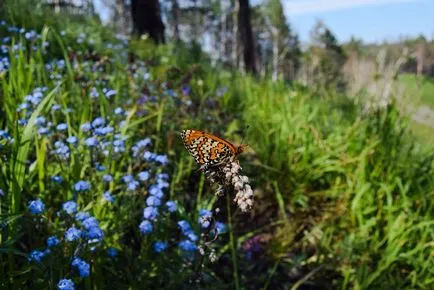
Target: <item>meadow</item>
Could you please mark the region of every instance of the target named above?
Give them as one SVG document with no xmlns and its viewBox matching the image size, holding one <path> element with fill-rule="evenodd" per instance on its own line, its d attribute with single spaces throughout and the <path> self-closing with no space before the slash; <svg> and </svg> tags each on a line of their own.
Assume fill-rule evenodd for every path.
<svg viewBox="0 0 434 290">
<path fill-rule="evenodd" d="M 401 114 L 396 103 L 367 111 L 351 96 L 336 92 L 323 93 L 295 83 L 256 78 L 211 65 L 208 56 L 184 44 L 155 46 L 145 39 L 129 39 L 116 35 L 93 20 L 50 17 L 22 8 L 4 13 L 0 26 L 0 231 L 0 287 L 6 289 L 373 289 L 431 289 L 434 285 L 434 208 L 434 150 L 416 139 L 409 128 L 410 119 Z M 239 157 L 243 175 L 247 176 L 254 193 L 253 208 L 245 212 L 235 200 L 235 189 L 225 190 L 224 195 L 216 195 L 217 188 L 202 172 L 182 144 L 180 133 L 184 129 L 201 129 L 237 143 L 248 143 L 249 149 Z"/>
</svg>

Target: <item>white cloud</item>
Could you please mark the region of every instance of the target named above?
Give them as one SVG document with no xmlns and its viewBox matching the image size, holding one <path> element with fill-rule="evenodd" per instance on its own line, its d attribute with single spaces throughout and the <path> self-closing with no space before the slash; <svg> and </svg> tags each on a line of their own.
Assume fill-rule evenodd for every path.
<svg viewBox="0 0 434 290">
<path fill-rule="evenodd" d="M 325 12 L 341 10 L 356 7 L 372 5 L 383 5 L 396 3 L 409 2 L 414 2 L 419 0 L 307 0 L 303 1 L 283 0 L 285 10 L 287 14 L 292 15 L 312 14 L 321 12 Z"/>
</svg>

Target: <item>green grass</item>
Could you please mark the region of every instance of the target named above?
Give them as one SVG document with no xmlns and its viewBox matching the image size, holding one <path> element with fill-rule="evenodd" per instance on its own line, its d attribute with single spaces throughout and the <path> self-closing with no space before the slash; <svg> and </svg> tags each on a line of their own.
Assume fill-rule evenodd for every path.
<svg viewBox="0 0 434 290">
<path fill-rule="evenodd" d="M 405 84 L 409 90 L 409 94 L 415 98 L 419 98 L 420 105 L 426 105 L 430 107 L 430 108 L 434 110 L 434 78 L 427 76 L 420 76 L 405 74 L 400 76 L 399 81 Z"/>
<path fill-rule="evenodd" d="M 34 42 L 38 50 L 11 52 L 9 70 L 0 75 L 0 130 L 6 129 L 10 136 L 0 138 L 0 187 L 4 192 L 0 206 L 3 227 L 0 234 L 0 287 L 41 289 L 54 288 L 61 278 L 72 279 L 79 289 L 138 289 L 146 287 L 189 288 L 199 268 L 201 279 L 198 289 L 295 289 L 306 286 L 321 289 L 431 289 L 434 283 L 433 228 L 434 152 L 415 139 L 410 129 L 427 138 L 429 130 L 402 117 L 394 103 L 381 110 L 365 112 L 347 96 L 333 92 L 323 95 L 298 85 L 255 78 L 209 66 L 205 56 L 186 45 L 157 47 L 145 41 L 132 39 L 127 46 L 94 23 L 86 27 L 86 41 L 76 42 L 83 23 L 72 20 L 61 38 L 58 19 L 50 19 L 50 25 L 44 26 L 42 14 L 26 20 L 25 24 L 42 32 L 41 39 Z M 182 145 L 178 132 L 186 128 L 202 129 L 233 141 L 247 143 L 251 149 L 240 157 L 240 162 L 255 191 L 255 205 L 252 212 L 241 214 L 231 201 L 232 197 L 218 198 Z M 218 260 L 211 264 L 208 247 L 204 260 L 182 251 L 177 243 L 188 238 L 179 230 L 178 221 L 187 220 L 200 240 L 199 209 L 220 209 L 217 219 L 228 224 L 229 233 L 224 233 L 207 246 L 215 250 Z M 66 242 L 64 232 L 71 226 L 83 229 L 82 224 L 61 210 L 63 202 L 76 200 L 80 211 L 87 211 L 98 220 L 104 239 L 91 248 L 84 237 L 76 242 Z M 178 210 L 171 214 L 161 205 L 152 234 L 142 235 L 138 228 L 143 218 L 143 210 L 160 173 L 169 174 L 168 187 L 163 186 L 163 203 L 170 199 L 177 202 Z M 85 144 L 91 133 L 82 130 L 80 126 L 101 116 L 114 131 L 94 137 L 105 146 L 92 148 Z M 167 157 L 171 161 L 166 165 L 133 154 L 135 144 L 147 136 L 152 142 L 145 150 Z M 27 261 L 31 250 L 46 250 L 46 237 L 56 235 L 62 242 L 38 263 Z M 27 96 L 42 87 L 48 87 L 38 105 L 16 112 Z M 122 177 L 131 174 L 137 179 L 140 171 L 150 171 L 150 178 L 133 190 L 128 189 Z M 90 276 L 82 279 L 71 265 L 73 256 L 79 256 L 91 265 Z M 31 215 L 27 207 L 29 200 L 42 199 L 47 207 L 42 215 Z M 39 134 L 42 125 L 38 115 L 53 123 L 50 135 Z M 73 185 L 80 180 L 87 180 L 92 186 L 90 191 L 76 192 Z M 168 249 L 160 254 L 153 250 L 155 241 L 168 241 Z M 61 140 L 69 149 L 68 159 L 55 152 L 59 146 Z M 14 34 L 13 43 L 29 44 L 22 35 Z M 116 199 L 112 204 L 101 195 L 109 190 Z M 77 145 L 66 145 L 66 139 L 72 136 L 79 138 Z M 111 246 L 120 253 L 113 259 L 106 254 Z M 102 181 L 104 173 L 112 175 L 114 179 L 107 183 Z M 254 251 L 246 252 L 246 242 L 255 243 Z M 63 176 L 63 182 L 59 184 L 51 180 L 51 176 Z M 55 130 L 59 123 L 67 124 L 67 131 Z M 109 98 L 104 95 L 112 88 L 118 92 Z M 136 55 L 134 62 L 128 63 L 127 53 Z M 15 9 L 12 18 L 22 22 Z M 44 49 L 42 43 L 46 38 L 51 44 Z M 114 114 L 119 106 L 126 114 Z M 24 118 L 28 120 L 26 125 L 17 124 Z M 48 62 L 52 70 L 45 69 Z M 9 34 L 3 29 L 1 35 Z"/>
</svg>

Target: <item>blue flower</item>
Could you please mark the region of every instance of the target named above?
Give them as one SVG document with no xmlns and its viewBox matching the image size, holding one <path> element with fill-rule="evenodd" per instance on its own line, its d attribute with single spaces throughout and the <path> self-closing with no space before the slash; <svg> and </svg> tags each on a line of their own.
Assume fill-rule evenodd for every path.
<svg viewBox="0 0 434 290">
<path fill-rule="evenodd" d="M 109 257 L 113 258 L 117 256 L 118 254 L 118 250 L 115 248 L 111 247 L 107 249 L 107 253 Z"/>
<path fill-rule="evenodd" d="M 51 179 L 52 181 L 59 184 L 62 183 L 63 179 L 61 176 L 52 176 Z"/>
<path fill-rule="evenodd" d="M 142 234 L 149 234 L 153 231 L 153 227 L 151 222 L 147 220 L 143 220 L 139 226 L 139 229 Z"/>
<path fill-rule="evenodd" d="M 166 242 L 160 241 L 156 241 L 155 243 L 154 241 L 153 247 L 155 252 L 158 253 L 159 253 L 166 250 L 168 247 L 168 243 Z"/>
<path fill-rule="evenodd" d="M 134 179 L 132 175 L 126 175 L 122 177 L 123 182 L 128 183 L 132 182 Z"/>
<path fill-rule="evenodd" d="M 139 173 L 138 176 L 139 180 L 142 181 L 147 181 L 150 177 L 150 173 L 147 171 L 143 171 Z"/>
<path fill-rule="evenodd" d="M 40 251 L 36 250 L 32 251 L 29 255 L 28 260 L 31 261 L 37 262 L 41 262 L 42 258 L 44 257 L 44 253 Z"/>
<path fill-rule="evenodd" d="M 43 135 L 49 135 L 50 133 L 50 132 L 49 128 L 43 127 L 42 127 L 38 129 L 38 134 Z"/>
<path fill-rule="evenodd" d="M 85 145 L 89 147 L 96 147 L 98 145 L 98 141 L 97 139 L 93 137 L 90 137 L 85 140 Z"/>
<path fill-rule="evenodd" d="M 66 125 L 68 124 L 63 123 L 59 124 L 56 126 L 56 130 L 59 131 L 63 131 L 67 130 L 68 126 Z"/>
<path fill-rule="evenodd" d="M 63 279 L 58 282 L 57 286 L 59 290 L 74 290 L 74 284 L 72 280 L 68 279 Z"/>
<path fill-rule="evenodd" d="M 103 196 L 105 200 L 111 203 L 112 203 L 116 200 L 115 199 L 112 195 L 110 191 L 105 191 L 107 192 L 104 192 Z"/>
<path fill-rule="evenodd" d="M 95 128 L 100 127 L 105 125 L 105 121 L 104 118 L 100 117 L 95 118 L 92 122 L 92 127 Z"/>
<path fill-rule="evenodd" d="M 127 189 L 130 191 L 135 191 L 139 185 L 140 185 L 138 181 L 134 180 L 130 182 L 127 185 Z"/>
<path fill-rule="evenodd" d="M 41 199 L 37 199 L 29 202 L 28 208 L 30 212 L 31 213 L 36 215 L 41 214 L 44 212 L 45 208 L 45 206 Z"/>
<path fill-rule="evenodd" d="M 79 212 L 75 215 L 75 219 L 78 221 L 82 222 L 91 216 L 90 215 L 90 214 L 86 212 Z"/>
<path fill-rule="evenodd" d="M 104 182 L 108 182 L 107 183 L 112 181 L 113 179 L 113 177 L 109 174 L 105 174 L 102 178 Z"/>
<path fill-rule="evenodd" d="M 74 185 L 74 187 L 75 191 L 80 192 L 86 191 L 90 190 L 91 186 L 90 186 L 89 182 L 85 181 L 80 181 L 78 182 Z"/>
<path fill-rule="evenodd" d="M 61 109 L 61 106 L 57 104 L 54 104 L 51 108 L 52 111 L 57 111 Z"/>
<path fill-rule="evenodd" d="M 157 155 L 155 159 L 157 159 L 155 160 L 163 165 L 169 164 L 168 163 L 169 161 L 167 155 Z"/>
<path fill-rule="evenodd" d="M 93 87 L 90 92 L 90 97 L 92 98 L 96 98 L 100 95 L 99 94 L 96 88 L 94 87 Z"/>
<path fill-rule="evenodd" d="M 91 124 L 89 123 L 85 123 L 81 125 L 81 130 L 86 133 L 87 131 L 88 133 L 91 129 Z"/>
<path fill-rule="evenodd" d="M 91 242 L 99 242 L 103 240 L 104 238 L 104 232 L 97 226 L 93 226 L 91 227 L 85 231 L 84 231 L 82 235 Z"/>
<path fill-rule="evenodd" d="M 224 223 L 220 222 L 216 222 L 215 228 L 216 228 L 218 234 L 221 234 L 226 232 L 227 231 L 227 227 Z"/>
<path fill-rule="evenodd" d="M 180 242 L 178 244 L 181 249 L 182 250 L 187 252 L 191 252 L 197 250 L 197 247 L 192 241 L 188 240 L 184 240 Z"/>
<path fill-rule="evenodd" d="M 183 234 L 188 233 L 186 232 L 192 231 L 192 229 L 190 225 L 187 221 L 183 220 L 177 223 L 181 230 Z"/>
<path fill-rule="evenodd" d="M 94 217 L 91 216 L 91 217 L 86 218 L 82 223 L 83 229 L 84 227 L 87 231 L 88 230 L 94 227 L 99 227 L 99 225 L 98 220 Z"/>
<path fill-rule="evenodd" d="M 149 196 L 146 201 L 146 204 L 149 206 L 157 207 L 161 205 L 161 200 L 158 198 L 154 196 Z"/>
<path fill-rule="evenodd" d="M 81 278 L 85 278 L 89 276 L 90 274 L 90 266 L 89 264 L 78 257 L 77 257 L 72 261 L 71 265 L 78 271 Z"/>
<path fill-rule="evenodd" d="M 151 187 L 150 185 L 149 191 L 148 189 L 150 195 L 156 196 L 157 197 L 161 199 L 163 197 L 164 193 L 161 188 L 156 185 L 152 185 Z"/>
<path fill-rule="evenodd" d="M 121 115 L 123 113 L 123 109 L 119 107 L 117 107 L 114 111 L 115 114 L 117 115 Z"/>
<path fill-rule="evenodd" d="M 56 149 L 55 152 L 60 158 L 64 159 L 68 159 L 69 157 L 70 151 L 67 145 L 61 141 L 56 141 L 54 145 Z"/>
<path fill-rule="evenodd" d="M 177 204 L 173 201 L 167 201 L 166 204 L 167 207 L 169 212 L 176 212 L 177 210 Z"/>
<path fill-rule="evenodd" d="M 69 214 L 73 214 L 76 213 L 77 209 L 77 203 L 73 201 L 67 201 L 62 205 L 62 209 Z"/>
<path fill-rule="evenodd" d="M 208 210 L 204 209 L 201 209 L 199 212 L 199 216 L 198 223 L 202 225 L 200 226 L 203 228 L 208 228 L 210 225 L 211 220 L 212 216 L 212 212 Z"/>
<path fill-rule="evenodd" d="M 3 197 L 4 196 L 4 192 L 1 188 L 0 190 L 0 197 Z"/>
<path fill-rule="evenodd" d="M 97 171 L 101 172 L 105 171 L 105 166 L 100 164 L 97 164 L 96 167 Z"/>
<path fill-rule="evenodd" d="M 109 98 L 117 94 L 117 91 L 113 90 L 111 90 L 103 89 L 104 93 L 106 97 L 106 98 L 110 99 Z"/>
<path fill-rule="evenodd" d="M 51 236 L 47 239 L 46 243 L 48 247 L 53 247 L 58 245 L 59 243 L 59 239 L 55 236 Z"/>
<path fill-rule="evenodd" d="M 73 226 L 66 231 L 64 235 L 66 240 L 66 241 L 71 242 L 79 239 L 81 235 L 81 231 Z"/>
<path fill-rule="evenodd" d="M 149 207 L 151 206 L 144 208 L 143 215 L 145 219 L 155 220 L 158 215 L 158 209 L 154 207 Z"/>
<path fill-rule="evenodd" d="M 74 136 L 71 136 L 67 138 L 66 141 L 70 144 L 76 144 L 78 142 L 78 138 Z"/>
<path fill-rule="evenodd" d="M 40 116 L 35 119 L 35 123 L 37 126 L 41 126 L 45 124 L 46 122 L 46 118 L 42 116 Z"/>
</svg>

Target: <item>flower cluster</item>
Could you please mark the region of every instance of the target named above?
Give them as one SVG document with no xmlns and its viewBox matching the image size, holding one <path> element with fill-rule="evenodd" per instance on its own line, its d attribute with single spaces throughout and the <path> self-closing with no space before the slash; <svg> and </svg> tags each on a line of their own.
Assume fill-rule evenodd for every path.
<svg viewBox="0 0 434 290">
<path fill-rule="evenodd" d="M 213 183 L 215 183 L 219 186 L 216 194 L 219 195 L 221 194 L 228 188 L 234 191 L 235 195 L 234 202 L 236 202 L 241 211 L 246 212 L 252 208 L 253 204 L 253 191 L 249 183 L 249 179 L 247 176 L 241 175 L 241 167 L 238 161 L 233 160 L 233 161 L 223 164 L 219 166 L 213 166 L 207 167 L 203 169 L 208 179 Z"/>
</svg>

